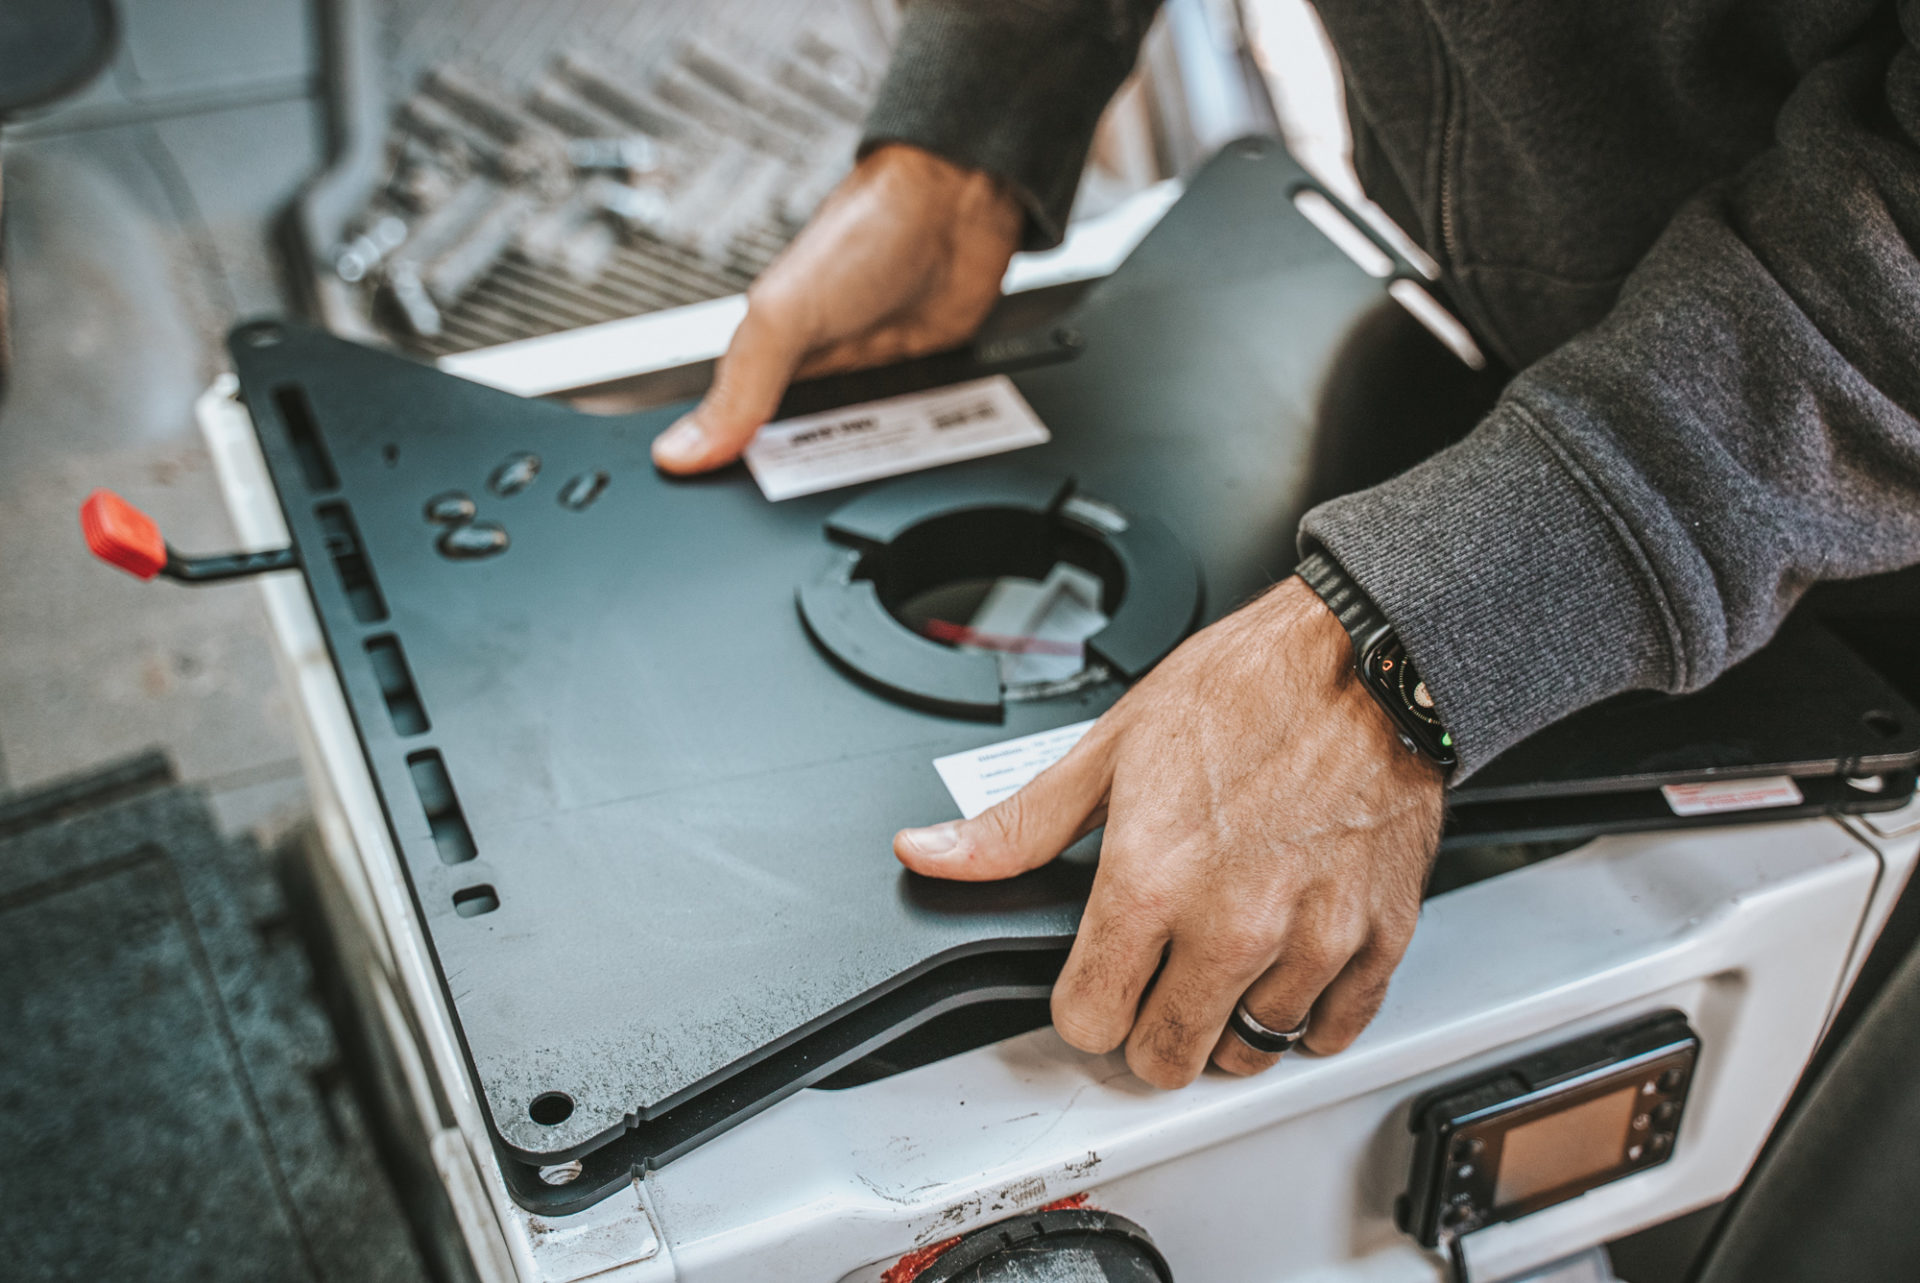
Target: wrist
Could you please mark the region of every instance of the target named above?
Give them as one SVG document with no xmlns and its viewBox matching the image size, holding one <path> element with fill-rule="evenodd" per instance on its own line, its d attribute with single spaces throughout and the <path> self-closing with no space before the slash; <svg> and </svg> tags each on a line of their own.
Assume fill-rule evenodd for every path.
<svg viewBox="0 0 1920 1283">
<path fill-rule="evenodd" d="M 1339 730 L 1343 758 L 1354 766 L 1363 761 L 1376 763 L 1409 787 L 1444 787 L 1446 769 L 1425 754 L 1410 750 L 1398 725 L 1364 683 L 1356 667 L 1352 640 L 1346 628 L 1325 601 L 1297 574 L 1275 586 L 1252 607 L 1267 613 L 1268 636 L 1275 642 L 1276 659 L 1287 666 L 1293 689 L 1309 698 L 1319 722 Z"/>
<path fill-rule="evenodd" d="M 1390 620 L 1343 567 L 1324 551 L 1314 549 L 1300 564 L 1296 573 L 1336 619 L 1350 639 L 1353 668 L 1362 686 L 1389 717 L 1405 747 L 1450 770 L 1457 760 L 1453 739 L 1442 721 L 1436 701 Z"/>
<path fill-rule="evenodd" d="M 1017 246 L 1024 228 L 1025 212 L 1015 192 L 1005 180 L 986 170 L 969 167 L 919 145 L 903 142 L 888 142 L 877 145 L 858 160 L 855 175 L 911 193 L 915 202 L 950 211 L 952 221 L 995 235 L 1009 245 L 1009 255 Z"/>
</svg>

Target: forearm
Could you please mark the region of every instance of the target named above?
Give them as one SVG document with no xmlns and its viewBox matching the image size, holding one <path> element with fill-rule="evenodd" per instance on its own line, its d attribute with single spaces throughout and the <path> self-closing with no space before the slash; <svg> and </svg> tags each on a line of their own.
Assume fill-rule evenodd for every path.
<svg viewBox="0 0 1920 1283">
<path fill-rule="evenodd" d="M 1522 373 L 1494 413 L 1467 441 L 1387 484 L 1314 510 L 1303 535 L 1324 544 L 1394 620 L 1461 748 L 1463 775 L 1538 727 L 1623 689 L 1693 690 L 1763 643 L 1809 584 L 1920 562 L 1920 377 L 1910 337 L 1920 331 L 1920 262 L 1909 234 L 1920 225 L 1920 63 L 1910 48 L 1891 43 L 1857 48 L 1810 73 L 1779 120 L 1778 144 L 1737 178 L 1686 206 L 1633 275 L 1607 320 Z"/>
<path fill-rule="evenodd" d="M 1159 0 L 915 0 L 908 7 L 894 56 L 868 121 L 861 152 L 887 142 L 907 142 L 1004 179 L 1019 196 L 1029 215 L 1027 247 L 1043 248 L 1059 242 L 1098 120 L 1107 102 L 1131 70 Z"/>
</svg>

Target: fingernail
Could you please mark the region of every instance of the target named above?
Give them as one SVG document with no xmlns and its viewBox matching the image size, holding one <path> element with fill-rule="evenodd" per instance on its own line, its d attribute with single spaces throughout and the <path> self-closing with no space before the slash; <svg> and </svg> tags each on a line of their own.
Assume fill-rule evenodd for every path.
<svg viewBox="0 0 1920 1283">
<path fill-rule="evenodd" d="M 704 452 L 706 445 L 706 436 L 700 425 L 692 417 L 684 417 L 655 439 L 654 448 L 657 454 L 684 461 L 697 457 Z"/>
<path fill-rule="evenodd" d="M 924 828 L 906 830 L 901 834 L 903 843 L 913 854 L 929 857 L 939 857 L 951 853 L 959 843 L 959 826 L 953 822 Z"/>
</svg>

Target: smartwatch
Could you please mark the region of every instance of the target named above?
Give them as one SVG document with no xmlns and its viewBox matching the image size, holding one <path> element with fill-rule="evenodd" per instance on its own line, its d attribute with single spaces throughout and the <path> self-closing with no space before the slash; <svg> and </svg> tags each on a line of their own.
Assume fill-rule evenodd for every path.
<svg viewBox="0 0 1920 1283">
<path fill-rule="evenodd" d="M 1425 684 L 1390 623 L 1370 599 L 1324 551 L 1314 551 L 1297 568 L 1296 573 L 1319 596 L 1349 633 L 1354 646 L 1355 670 L 1363 686 L 1387 712 L 1408 750 L 1423 754 L 1443 767 L 1452 767 L 1457 759 L 1452 740 L 1443 726 Z"/>
</svg>

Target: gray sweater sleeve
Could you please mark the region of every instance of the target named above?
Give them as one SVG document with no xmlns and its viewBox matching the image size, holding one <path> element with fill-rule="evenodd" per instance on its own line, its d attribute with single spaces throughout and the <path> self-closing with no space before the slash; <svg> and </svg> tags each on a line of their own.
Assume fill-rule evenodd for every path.
<svg viewBox="0 0 1920 1283">
<path fill-rule="evenodd" d="M 1808 585 L 1920 562 L 1920 59 L 1910 43 L 1888 33 L 1817 66 L 1791 95 L 1776 125 L 1776 144 L 1736 176 L 1685 205 L 1635 271 L 1606 319 L 1523 372 L 1491 416 L 1463 442 L 1381 486 L 1324 504 L 1307 516 L 1302 539 L 1325 547 L 1393 619 L 1459 746 L 1463 776 L 1534 729 L 1627 688 L 1695 689 L 1762 644 Z M 1920 33 L 1920 0 L 1900 5 L 1906 31 Z"/>
<path fill-rule="evenodd" d="M 962 165 L 992 173 L 1011 184 L 1029 212 L 1027 249 L 1047 248 L 1059 243 L 1100 114 L 1133 66 L 1159 0 L 911 0 L 893 56 L 867 123 L 861 153 L 887 142 L 910 142 Z"/>
</svg>

